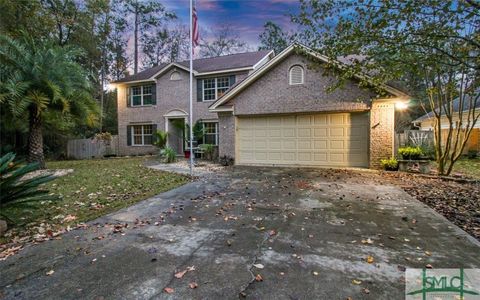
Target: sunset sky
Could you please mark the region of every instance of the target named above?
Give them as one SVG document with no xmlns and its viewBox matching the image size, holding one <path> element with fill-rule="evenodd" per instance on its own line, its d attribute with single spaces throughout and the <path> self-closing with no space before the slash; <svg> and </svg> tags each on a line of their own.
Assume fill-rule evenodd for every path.
<svg viewBox="0 0 480 300">
<path fill-rule="evenodd" d="M 247 42 L 251 47 L 256 48 L 258 45 L 258 36 L 263 30 L 263 26 L 266 21 L 273 21 L 287 30 L 293 29 L 290 20 L 289 14 L 298 12 L 299 0 L 197 0 L 197 9 L 201 34 L 206 30 L 211 31 L 223 24 L 228 24 L 237 29 L 241 39 Z M 189 0 L 165 0 L 161 2 L 169 9 L 175 12 L 179 18 L 180 22 L 188 26 L 189 8 Z"/>
</svg>

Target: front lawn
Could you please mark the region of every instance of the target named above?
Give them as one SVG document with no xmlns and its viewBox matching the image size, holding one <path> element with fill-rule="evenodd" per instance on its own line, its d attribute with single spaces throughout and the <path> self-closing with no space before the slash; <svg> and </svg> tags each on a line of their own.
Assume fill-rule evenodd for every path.
<svg viewBox="0 0 480 300">
<path fill-rule="evenodd" d="M 57 201 L 44 201 L 28 208 L 8 208 L 3 213 L 15 223 L 9 224 L 11 228 L 4 237 L 0 239 L 0 244 L 20 240 L 24 241 L 47 238 L 53 234 L 70 226 L 73 227 L 79 223 L 88 221 L 130 205 L 152 196 L 179 186 L 187 182 L 188 178 L 184 176 L 151 169 L 144 166 L 145 158 L 138 157 L 134 158 L 118 158 L 94 160 L 68 161 L 56 161 L 47 163 L 47 169 L 73 169 L 73 173 L 58 178 L 46 185 L 52 194 L 61 198 Z"/>
</svg>

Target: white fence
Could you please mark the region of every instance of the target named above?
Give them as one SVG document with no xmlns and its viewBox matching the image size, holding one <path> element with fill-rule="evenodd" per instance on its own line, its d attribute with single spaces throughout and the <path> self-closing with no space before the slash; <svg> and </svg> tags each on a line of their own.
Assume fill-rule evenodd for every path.
<svg viewBox="0 0 480 300">
<path fill-rule="evenodd" d="M 69 140 L 67 144 L 67 157 L 70 159 L 81 159 L 102 158 L 106 156 L 114 156 L 118 155 L 118 135 L 113 135 L 111 141 L 106 141 L 96 140 L 92 138 L 90 139 L 81 139 Z"/>
</svg>

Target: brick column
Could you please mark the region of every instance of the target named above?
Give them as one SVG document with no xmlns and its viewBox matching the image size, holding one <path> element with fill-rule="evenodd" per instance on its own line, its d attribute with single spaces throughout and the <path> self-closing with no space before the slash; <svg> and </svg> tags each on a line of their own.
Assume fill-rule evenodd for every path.
<svg viewBox="0 0 480 300">
<path fill-rule="evenodd" d="M 395 119 L 394 121 L 395 113 L 395 103 L 391 100 L 382 100 L 373 100 L 371 105 L 370 118 L 370 168 L 377 169 L 381 168 L 380 161 L 381 159 L 390 158 L 394 155 L 394 139 Z"/>
</svg>

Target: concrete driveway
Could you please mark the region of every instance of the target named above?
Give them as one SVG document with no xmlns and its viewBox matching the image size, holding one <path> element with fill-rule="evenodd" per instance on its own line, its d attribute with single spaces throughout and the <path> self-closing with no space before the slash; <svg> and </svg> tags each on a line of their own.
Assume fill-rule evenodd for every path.
<svg viewBox="0 0 480 300">
<path fill-rule="evenodd" d="M 427 263 L 436 268 L 480 268 L 479 244 L 444 218 L 411 197 L 397 187 L 383 184 L 380 175 L 347 171 L 268 168 L 237 168 L 233 171 L 201 179 L 92 222 L 88 228 L 71 231 L 59 240 L 49 241 L 26 249 L 19 254 L 0 262 L 0 299 L 232 299 L 245 297 L 251 299 L 404 299 L 404 267 L 423 268 Z"/>
</svg>

